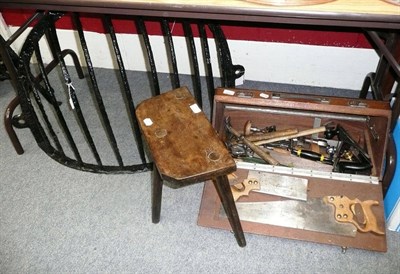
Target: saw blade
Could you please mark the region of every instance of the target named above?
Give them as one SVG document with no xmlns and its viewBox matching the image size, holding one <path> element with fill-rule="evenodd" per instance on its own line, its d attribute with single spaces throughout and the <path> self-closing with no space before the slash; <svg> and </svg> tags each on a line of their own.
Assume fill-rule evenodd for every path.
<svg viewBox="0 0 400 274">
<path fill-rule="evenodd" d="M 297 177 L 287 176 L 269 173 L 251 170 L 249 170 L 248 174 L 248 178 L 257 178 L 260 184 L 260 189 L 254 191 L 293 199 L 305 201 L 307 200 L 307 192 L 308 180 L 303 178 Z"/>
<path fill-rule="evenodd" d="M 245 221 L 279 226 L 312 231 L 346 236 L 355 237 L 357 230 L 355 226 L 349 223 L 340 223 L 335 220 L 334 215 L 334 209 L 332 206 L 325 203 L 322 198 L 310 198 L 306 201 L 288 200 L 281 201 L 261 202 L 248 202 L 236 203 L 237 210 L 241 221 Z M 219 211 L 221 216 L 226 216 L 223 210 Z"/>
</svg>

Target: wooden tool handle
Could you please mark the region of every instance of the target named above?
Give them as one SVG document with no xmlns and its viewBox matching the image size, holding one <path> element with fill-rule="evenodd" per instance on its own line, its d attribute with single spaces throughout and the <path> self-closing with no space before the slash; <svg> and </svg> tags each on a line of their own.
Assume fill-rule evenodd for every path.
<svg viewBox="0 0 400 274">
<path fill-rule="evenodd" d="M 242 136 L 239 132 L 229 125 L 227 125 L 227 129 L 234 135 L 242 140 L 244 144 L 245 144 L 255 153 L 262 159 L 268 163 L 272 165 L 279 165 L 280 163 L 276 160 L 267 152 L 263 151 L 263 149 L 259 147 L 252 142 L 247 139 L 246 137 Z"/>
<path fill-rule="evenodd" d="M 295 134 L 278 137 L 260 141 L 254 142 L 255 145 L 262 145 L 271 143 L 281 141 L 288 139 L 291 139 L 304 136 L 310 135 L 326 131 L 326 127 L 325 126 L 321 126 L 323 127 L 314 128 L 302 131 L 299 132 Z"/>
<path fill-rule="evenodd" d="M 299 132 L 298 131 L 296 128 L 292 128 L 294 129 L 289 129 L 271 132 L 266 133 L 256 134 L 246 136 L 246 138 L 250 141 L 254 142 L 264 140 L 281 137 L 284 136 L 293 135 Z"/>
<path fill-rule="evenodd" d="M 378 226 L 376 218 L 372 210 L 372 206 L 379 205 L 379 202 L 374 200 L 369 200 L 361 201 L 358 199 L 354 199 L 352 200 L 345 196 L 328 196 L 324 199 L 335 206 L 335 219 L 339 222 L 346 222 L 354 224 L 360 232 L 372 232 L 379 235 L 383 235 L 386 233 L 381 230 Z M 354 221 L 355 213 L 355 205 L 357 204 L 361 205 L 361 206 L 365 220 L 361 226 L 355 219 Z"/>
<path fill-rule="evenodd" d="M 280 163 L 272 157 L 269 153 L 265 151 L 261 148 L 256 145 L 252 142 L 248 140 L 244 136 L 243 141 L 251 150 L 252 150 L 262 159 L 268 163 L 272 165 L 279 165 Z"/>
<path fill-rule="evenodd" d="M 249 178 L 247 179 L 246 179 L 241 183 L 231 186 L 232 196 L 233 194 L 234 201 L 236 201 L 242 196 L 248 196 L 250 191 L 256 190 L 260 190 L 260 184 L 257 178 Z"/>
</svg>

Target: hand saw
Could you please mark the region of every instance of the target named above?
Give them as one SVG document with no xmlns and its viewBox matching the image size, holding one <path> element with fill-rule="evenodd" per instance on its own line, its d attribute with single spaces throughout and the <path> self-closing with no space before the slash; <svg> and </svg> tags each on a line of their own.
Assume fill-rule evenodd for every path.
<svg viewBox="0 0 400 274">
<path fill-rule="evenodd" d="M 259 223 L 313 231 L 355 237 L 356 231 L 364 232 L 371 232 L 378 235 L 384 235 L 385 231 L 379 228 L 376 218 L 372 210 L 372 206 L 377 206 L 380 202 L 373 200 L 368 200 L 362 201 L 358 199 L 351 199 L 342 195 L 340 196 L 326 196 L 322 198 L 309 198 L 306 202 L 302 201 L 289 200 L 265 202 L 236 203 L 237 208 L 240 220 Z M 356 205 L 361 207 L 362 212 L 357 212 Z M 363 217 L 360 223 L 360 217 Z"/>
<path fill-rule="evenodd" d="M 357 230 L 353 224 L 349 223 L 340 223 L 335 220 L 334 211 L 334 207 L 326 203 L 323 198 L 310 198 L 306 201 L 288 200 L 264 202 L 240 202 L 235 204 L 241 221 L 245 221 L 278 226 L 326 233 L 351 237 L 355 237 Z M 220 216 L 226 216 L 223 210 L 220 210 Z"/>
<path fill-rule="evenodd" d="M 249 192 L 252 191 L 284 197 L 298 200 L 307 201 L 307 190 L 308 180 L 303 178 L 288 176 L 280 175 L 269 173 L 251 170 L 249 170 L 247 178 L 241 183 L 231 186 L 231 190 L 235 201 L 239 199 L 241 196 L 245 196 L 249 195 Z"/>
</svg>

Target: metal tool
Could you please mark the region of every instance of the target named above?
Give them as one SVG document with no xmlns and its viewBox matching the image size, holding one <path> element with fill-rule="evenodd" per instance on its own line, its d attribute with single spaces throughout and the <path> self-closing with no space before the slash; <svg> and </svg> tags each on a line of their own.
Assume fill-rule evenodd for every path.
<svg viewBox="0 0 400 274">
<path fill-rule="evenodd" d="M 334 213 L 334 207 L 326 203 L 323 198 L 310 198 L 306 201 L 289 200 L 264 202 L 236 203 L 236 207 L 241 221 L 245 221 L 285 227 L 312 231 L 332 234 L 353 237 L 355 237 L 357 230 L 353 224 L 349 223 L 340 223 L 335 220 Z M 222 208 L 220 211 L 220 216 L 226 216 Z"/>
<path fill-rule="evenodd" d="M 269 133 L 274 132 L 276 131 L 276 127 L 275 125 L 264 127 L 266 128 L 261 128 L 255 127 L 253 126 L 251 121 L 249 120 L 245 123 L 244 127 L 244 131 L 243 131 L 245 136 L 249 135 L 254 132 L 261 133 Z"/>
<path fill-rule="evenodd" d="M 291 150 L 290 150 L 292 154 L 297 156 L 303 158 L 315 161 L 318 161 L 325 164 L 333 165 L 333 161 L 325 156 L 326 155 L 322 154 L 312 151 L 308 150 L 291 148 Z"/>
<path fill-rule="evenodd" d="M 284 140 L 291 139 L 304 136 L 311 135 L 317 133 L 325 132 L 327 127 L 323 126 L 322 127 L 309 129 L 301 131 L 295 134 L 283 136 L 255 142 L 255 145 L 259 145 L 268 144 Z"/>
<path fill-rule="evenodd" d="M 263 172 L 249 170 L 247 179 L 242 182 L 231 187 L 232 193 L 235 200 L 236 200 L 242 196 L 248 196 L 250 191 L 252 191 L 283 197 L 299 200 L 306 201 L 307 199 L 307 194 L 308 180 L 303 178 L 297 177 L 287 176 Z"/>
<path fill-rule="evenodd" d="M 331 127 L 326 130 L 324 134 L 327 139 L 331 139 L 336 135 L 341 142 L 337 150 L 338 156 L 335 160 L 333 167 L 333 171 L 337 172 L 346 173 L 359 174 L 363 174 L 370 175 L 372 166 L 371 160 L 368 154 L 355 141 L 345 129 L 342 126 L 338 125 L 335 127 Z"/>
<path fill-rule="evenodd" d="M 282 130 L 277 131 L 275 125 L 263 128 L 261 128 L 253 127 L 251 121 L 247 121 L 244 126 L 244 131 L 243 129 L 244 134 L 249 141 L 253 142 L 268 139 L 274 138 L 282 136 L 292 135 L 298 132 L 298 129 L 294 128 L 293 128 Z"/>
<path fill-rule="evenodd" d="M 255 153 L 268 163 L 272 165 L 279 165 L 279 162 L 269 155 L 269 153 L 264 151 L 246 138 L 233 128 L 230 123 L 230 118 L 226 116 L 225 121 L 225 127 L 229 133 L 233 135 L 246 145 Z"/>
</svg>

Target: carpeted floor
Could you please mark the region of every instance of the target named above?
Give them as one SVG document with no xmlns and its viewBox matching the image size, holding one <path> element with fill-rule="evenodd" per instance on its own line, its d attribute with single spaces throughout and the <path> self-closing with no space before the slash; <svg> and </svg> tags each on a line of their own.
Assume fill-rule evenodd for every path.
<svg viewBox="0 0 400 274">
<path fill-rule="evenodd" d="M 110 175 L 82 172 L 63 166 L 50 158 L 38 148 L 29 130 L 17 130 L 18 135 L 25 150 L 24 155 L 16 155 L 3 127 L 0 128 L 0 273 L 391 273 L 400 273 L 400 233 L 387 231 L 388 253 L 382 253 L 352 249 L 343 254 L 340 247 L 250 234 L 246 234 L 247 244 L 245 248 L 239 248 L 232 234 L 227 231 L 201 227 L 196 224 L 203 186 L 199 184 L 176 190 L 164 188 L 161 222 L 156 225 L 152 224 L 150 210 L 150 172 L 125 175 Z M 8 80 L 0 83 L 0 111 L 4 113 L 5 107 L 15 94 Z M 246 83 L 246 87 L 259 86 L 258 83 Z M 271 88 L 281 89 L 280 84 Z"/>
</svg>

